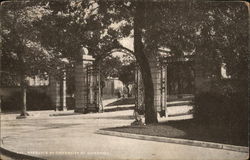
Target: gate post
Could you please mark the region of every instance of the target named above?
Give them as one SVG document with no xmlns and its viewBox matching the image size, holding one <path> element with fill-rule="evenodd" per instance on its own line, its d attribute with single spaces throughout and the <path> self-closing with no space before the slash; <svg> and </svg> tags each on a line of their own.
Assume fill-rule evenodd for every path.
<svg viewBox="0 0 250 160">
<path fill-rule="evenodd" d="M 88 64 L 87 69 L 87 79 L 88 85 L 87 83 L 88 88 L 87 97 L 87 112 L 98 112 L 100 108 L 99 103 L 100 103 L 99 90 L 99 74 L 98 70 L 96 66 L 92 64 Z"/>
<path fill-rule="evenodd" d="M 153 59 L 152 58 L 149 62 L 150 66 L 152 79 L 153 83 L 154 91 L 154 106 L 157 112 L 160 112 L 161 110 L 161 72 L 159 64 L 157 60 Z"/>
<path fill-rule="evenodd" d="M 92 65 L 94 60 L 96 60 L 90 55 L 88 55 L 88 52 L 86 48 L 82 48 L 81 51 L 83 53 L 81 61 L 75 64 L 75 112 L 80 113 L 85 113 L 87 112 L 88 102 L 88 84 L 87 67 L 88 65 Z"/>
<path fill-rule="evenodd" d="M 156 59 L 151 58 L 149 62 L 151 70 L 151 74 L 154 88 L 154 107 L 155 107 L 157 112 L 159 113 L 160 117 L 166 116 L 166 66 L 165 66 Z"/>
<path fill-rule="evenodd" d="M 60 106 L 60 82 L 57 80 L 56 79 L 52 74 L 49 78 L 49 84 L 48 88 L 47 93 L 50 97 L 52 102 L 52 104 L 56 111 L 58 111 Z"/>
<path fill-rule="evenodd" d="M 164 65 L 157 60 L 158 59 L 151 58 L 150 60 L 149 58 L 149 63 L 150 67 L 154 90 L 154 107 L 161 117 L 166 116 L 167 116 L 167 112 L 166 105 L 167 95 L 166 91 L 167 85 L 166 80 L 167 82 L 167 66 Z M 143 92 L 141 92 L 143 84 L 142 83 L 142 79 L 141 74 L 139 68 L 136 68 L 135 77 L 136 86 L 135 87 L 136 91 L 135 100 L 136 109 L 142 109 L 140 108 L 141 106 L 144 110 L 144 96 Z"/>
</svg>

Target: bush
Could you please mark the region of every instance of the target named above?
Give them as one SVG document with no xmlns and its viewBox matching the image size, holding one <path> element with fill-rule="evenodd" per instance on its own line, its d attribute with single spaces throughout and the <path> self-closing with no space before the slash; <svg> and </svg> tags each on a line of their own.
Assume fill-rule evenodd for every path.
<svg viewBox="0 0 250 160">
<path fill-rule="evenodd" d="M 20 105 L 21 107 L 21 96 L 20 92 L 15 92 L 15 93 L 5 99 L 3 98 L 2 102 L 2 106 L 1 107 L 2 111 L 12 111 L 21 110 Z"/>
<path fill-rule="evenodd" d="M 222 126 L 228 127 L 228 129 L 233 129 L 231 128 L 237 129 L 243 131 L 243 130 L 247 130 L 248 122 L 248 98 L 247 93 L 239 92 L 220 93 L 216 92 L 207 92 L 205 93 L 201 93 L 195 97 L 194 108 L 194 113 L 193 111 L 194 119 L 195 121 L 201 124 L 213 125 Z"/>
<path fill-rule="evenodd" d="M 67 109 L 70 110 L 74 109 L 75 107 L 75 98 L 71 97 L 67 97 L 66 99 Z"/>
<path fill-rule="evenodd" d="M 27 109 L 30 110 L 50 110 L 55 108 L 52 106 L 52 102 L 50 98 L 46 93 L 42 93 L 34 90 L 28 90 L 27 95 Z"/>
<path fill-rule="evenodd" d="M 44 93 L 43 93 L 33 90 L 28 90 L 27 93 L 27 110 L 43 110 L 54 109 L 52 106 L 51 98 Z M 16 92 L 11 96 L 4 100 L 3 99 L 2 106 L 2 110 L 5 111 L 14 111 L 21 110 L 21 97 L 22 99 L 21 94 L 20 92 Z"/>
</svg>

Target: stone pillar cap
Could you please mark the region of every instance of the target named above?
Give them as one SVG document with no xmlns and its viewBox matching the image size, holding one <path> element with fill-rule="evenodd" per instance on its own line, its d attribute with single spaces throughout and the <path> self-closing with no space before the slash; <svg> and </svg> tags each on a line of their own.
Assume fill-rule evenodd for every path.
<svg viewBox="0 0 250 160">
<path fill-rule="evenodd" d="M 94 61 L 96 59 L 92 57 L 94 56 L 89 55 L 83 55 L 82 58 L 82 60 L 89 61 Z"/>
</svg>

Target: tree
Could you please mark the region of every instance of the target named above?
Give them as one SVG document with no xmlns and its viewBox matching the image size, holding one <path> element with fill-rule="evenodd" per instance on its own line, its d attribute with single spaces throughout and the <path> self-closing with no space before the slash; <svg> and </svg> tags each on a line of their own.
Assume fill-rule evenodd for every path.
<svg viewBox="0 0 250 160">
<path fill-rule="evenodd" d="M 142 31 L 145 26 L 144 25 L 146 20 L 145 19 L 145 2 L 136 1 L 135 5 L 134 26 L 134 54 L 138 63 L 139 64 L 142 76 L 144 88 L 145 98 L 145 123 L 147 124 L 156 123 L 158 122 L 156 109 L 154 106 L 154 92 L 153 83 L 151 75 L 151 69 L 150 71 L 149 61 L 146 55 L 143 42 L 142 41 Z"/>
<path fill-rule="evenodd" d="M 63 57 L 67 57 L 69 60 L 73 62 L 81 59 L 81 55 L 79 53 L 80 47 L 86 47 L 91 55 L 97 58 L 109 52 L 113 49 L 119 47 L 116 40 L 130 33 L 125 33 L 124 29 L 121 29 L 122 27 L 118 29 L 111 25 L 122 21 L 125 12 L 121 12 L 117 13 L 113 11 L 116 7 L 122 8 L 121 4 L 114 5 L 114 2 L 88 1 L 81 1 L 75 0 L 70 2 L 68 1 L 49 1 L 48 6 L 51 11 L 51 14 L 46 15 L 41 18 L 41 21 L 37 21 L 36 25 L 40 31 L 39 35 L 41 38 L 41 44 L 46 48 L 52 48 L 58 52 L 60 52 Z"/>
<path fill-rule="evenodd" d="M 109 76 L 118 76 L 117 72 L 121 62 L 116 58 L 110 59 L 110 56 L 107 56 L 113 49 L 118 47 L 118 43 L 117 39 L 122 36 L 120 32 L 120 27 L 118 31 L 111 25 L 121 20 L 116 13 L 112 12 L 113 7 L 112 3 L 103 3 L 99 1 L 65 1 L 48 1 L 48 7 L 51 11 L 51 14 L 45 15 L 41 18 L 41 21 L 37 21 L 35 25 L 39 30 L 39 35 L 41 38 L 41 44 L 46 48 L 53 48 L 56 52 L 60 53 L 61 57 L 67 58 L 72 66 L 74 66 L 75 62 L 80 61 L 82 56 L 79 51 L 81 47 L 85 47 L 89 50 L 89 54 L 90 54 L 96 58 L 96 65 L 100 65 L 101 69 L 101 78 L 102 82 Z M 105 83 L 101 83 L 103 88 Z M 68 74 L 72 74 L 72 72 Z"/>
<path fill-rule="evenodd" d="M 102 68 L 101 73 L 105 78 L 110 77 L 118 77 L 120 68 L 121 68 L 122 64 L 122 63 L 119 57 L 108 56 L 110 57 L 106 57 L 102 62 L 101 64 L 100 62 L 100 67 Z"/>
<path fill-rule="evenodd" d="M 248 27 L 248 14 L 246 3 L 222 2 L 173 2 L 169 1 L 167 2 L 158 3 L 152 2 L 149 5 L 152 12 L 146 12 L 147 22 L 144 37 L 145 35 L 145 44 L 151 43 L 155 43 L 159 49 L 161 47 L 169 48 L 171 56 L 178 57 L 191 54 L 199 56 L 202 61 L 201 63 L 206 71 L 206 72 L 210 72 L 210 77 L 215 77 L 220 78 L 218 70 L 222 62 L 226 62 L 228 71 L 233 77 L 246 78 L 247 50 L 247 42 L 248 34 L 246 29 L 242 29 Z"/>
<path fill-rule="evenodd" d="M 2 69 L 5 73 L 9 73 L 17 77 L 18 82 L 15 83 L 21 86 L 21 90 L 22 97 L 21 116 L 25 117 L 28 115 L 26 107 L 26 94 L 27 86 L 26 77 L 28 76 L 39 75 L 43 77 L 47 77 L 48 70 L 56 70 L 58 66 L 62 66 L 62 62 L 57 58 L 55 54 L 51 54 L 52 51 L 46 49 L 42 47 L 37 36 L 37 29 L 32 25 L 35 21 L 39 20 L 41 15 L 45 15 L 51 13 L 47 8 L 46 3 L 42 2 L 20 2 L 15 1 L 13 2 L 8 2 L 4 3 L 1 9 L 2 17 L 1 15 L 2 27 L 1 36 L 3 41 L 1 58 L 3 63 L 2 64 Z"/>
</svg>

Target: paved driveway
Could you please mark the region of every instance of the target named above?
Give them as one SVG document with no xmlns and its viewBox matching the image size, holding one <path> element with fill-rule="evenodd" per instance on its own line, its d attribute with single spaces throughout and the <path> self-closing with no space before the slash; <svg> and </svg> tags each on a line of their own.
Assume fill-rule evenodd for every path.
<svg viewBox="0 0 250 160">
<path fill-rule="evenodd" d="M 238 160 L 247 158 L 248 154 L 244 153 L 215 149 L 167 143 L 148 141 L 117 137 L 95 134 L 95 131 L 101 128 L 129 125 L 133 121 L 132 116 L 133 110 L 127 110 L 125 111 L 109 112 L 105 113 L 79 114 L 73 114 L 73 111 L 59 112 L 64 116 L 49 116 L 50 114 L 54 114 L 54 111 L 50 111 L 30 112 L 34 115 L 27 119 L 15 119 L 16 114 L 1 115 L 1 137 L 3 147 L 12 151 L 52 160 L 85 159 L 168 159 L 188 159 L 192 160 L 209 159 Z"/>
</svg>

